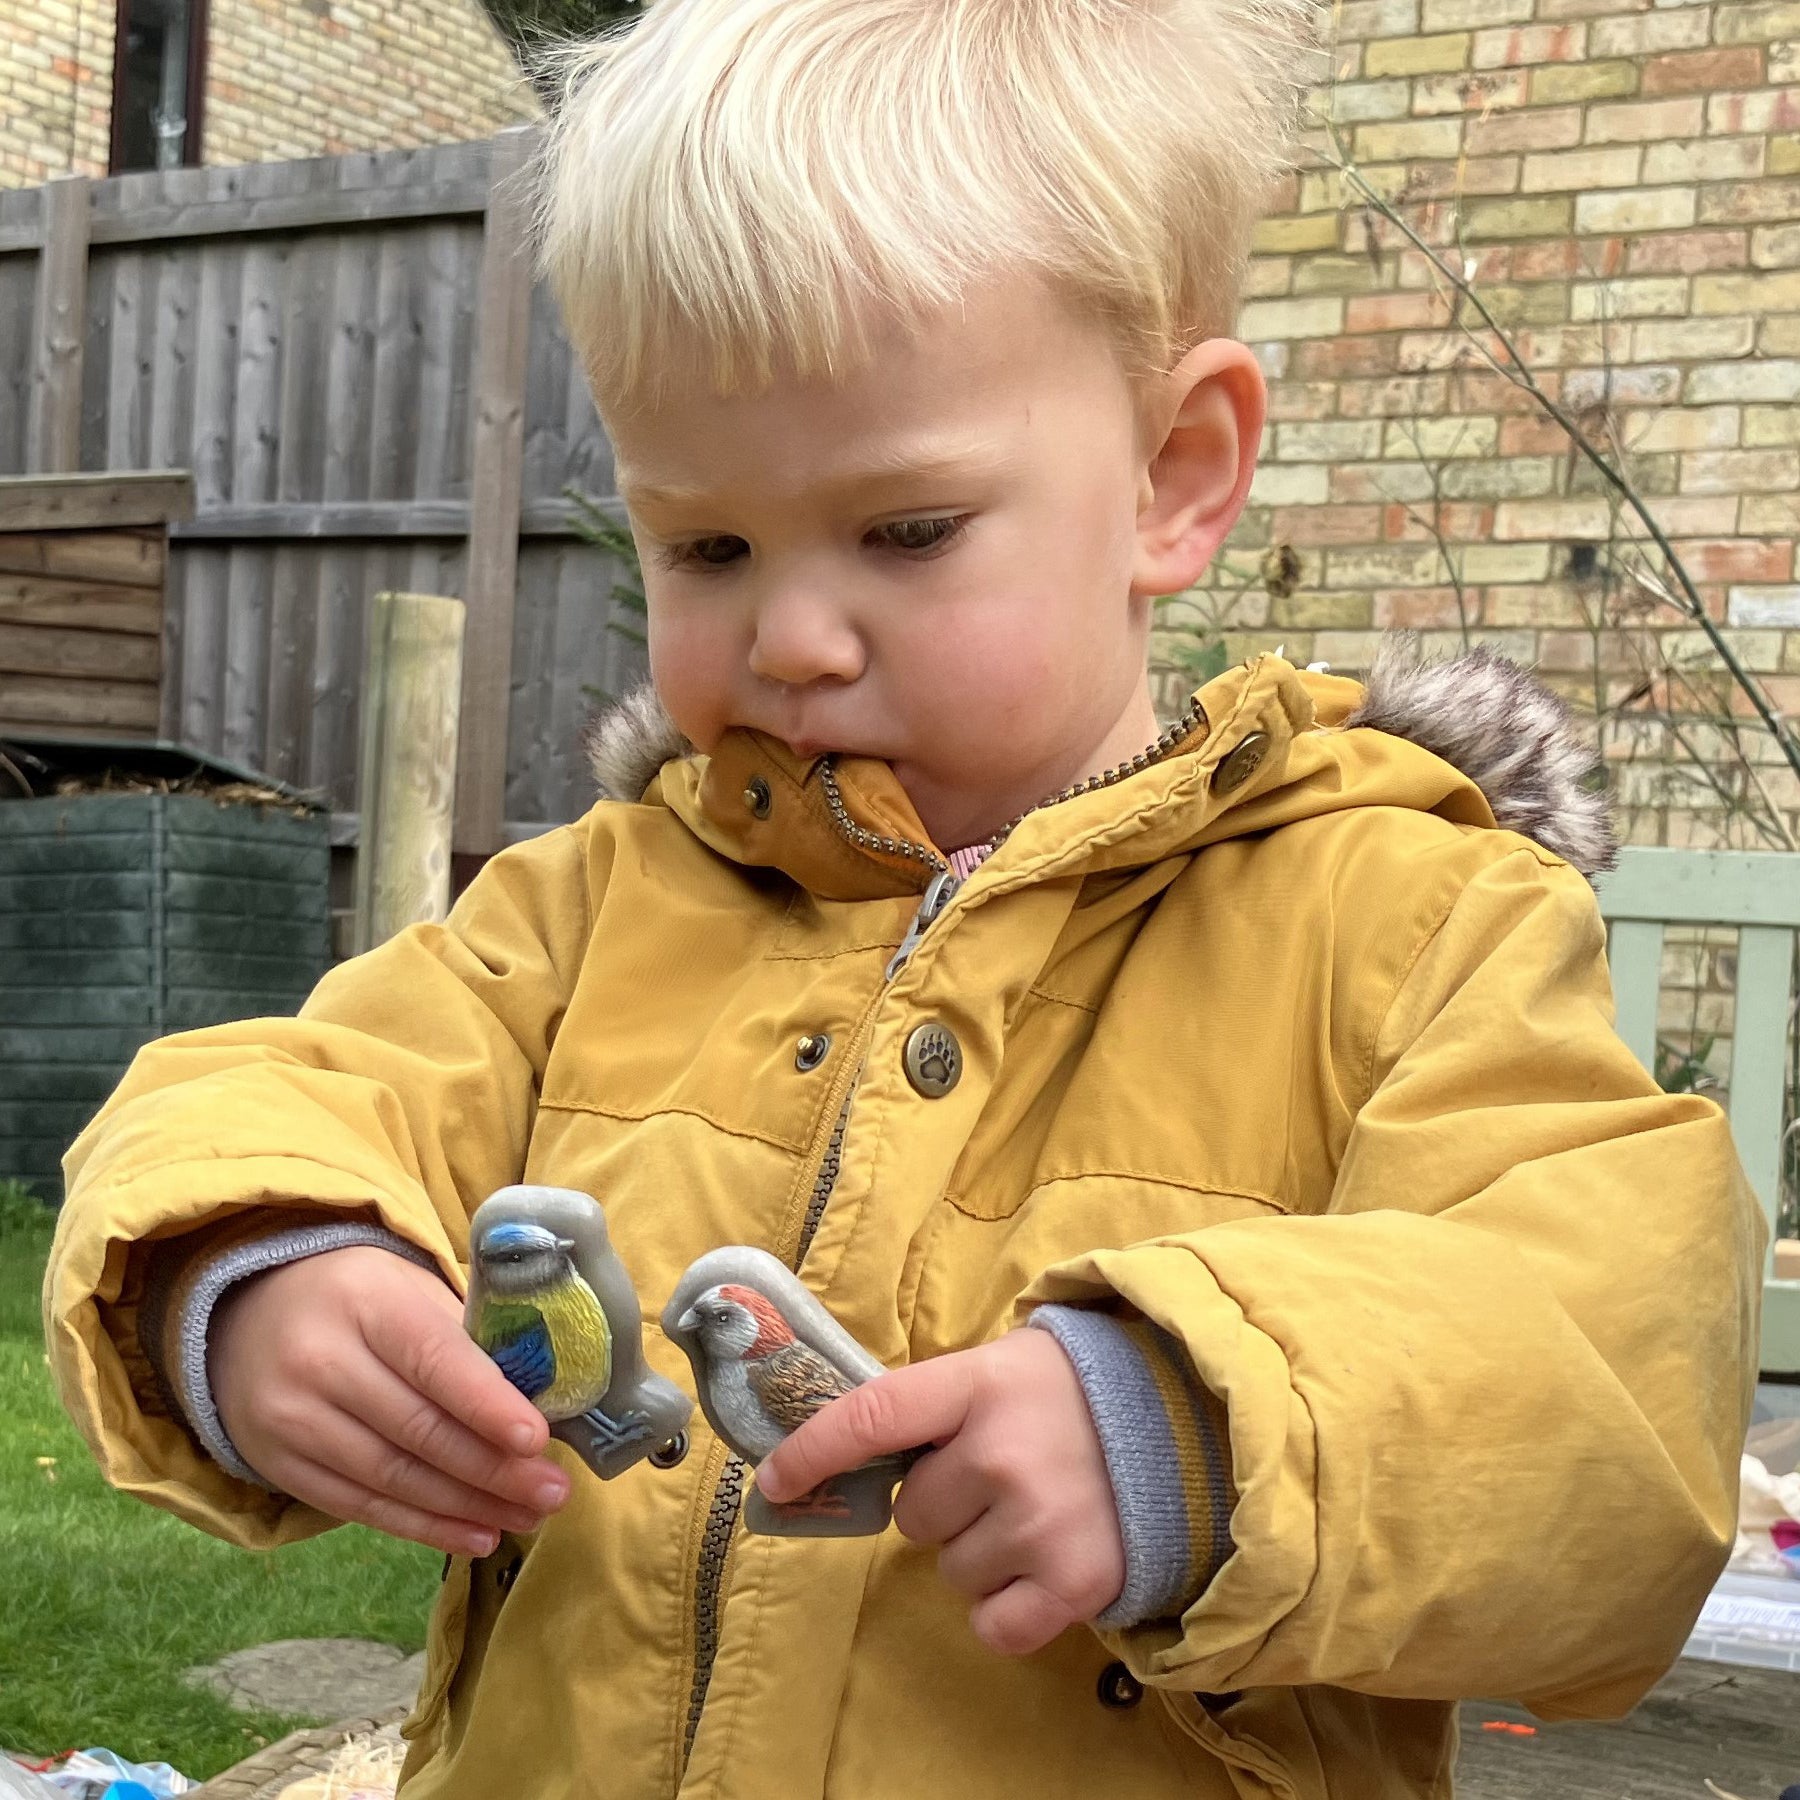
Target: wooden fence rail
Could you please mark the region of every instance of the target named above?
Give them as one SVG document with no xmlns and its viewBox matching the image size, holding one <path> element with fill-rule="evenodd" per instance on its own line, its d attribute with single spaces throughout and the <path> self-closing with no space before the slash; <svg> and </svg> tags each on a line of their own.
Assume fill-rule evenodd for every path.
<svg viewBox="0 0 1800 1800">
<path fill-rule="evenodd" d="M 616 692 L 635 676 L 641 652 L 611 625 L 612 558 L 575 534 L 565 488 L 611 500 L 611 452 L 551 299 L 531 277 L 522 171 L 533 145 L 528 129 L 483 142 L 298 162 L 141 174 L 0 193 L 0 474 L 191 470 L 196 513 L 171 532 L 160 732 L 321 793 L 337 814 L 354 813 L 364 640 L 369 599 L 383 589 L 459 595 L 468 607 L 456 848 L 485 854 L 518 827 L 575 817 L 591 794 L 577 739 L 593 692 Z"/>
</svg>

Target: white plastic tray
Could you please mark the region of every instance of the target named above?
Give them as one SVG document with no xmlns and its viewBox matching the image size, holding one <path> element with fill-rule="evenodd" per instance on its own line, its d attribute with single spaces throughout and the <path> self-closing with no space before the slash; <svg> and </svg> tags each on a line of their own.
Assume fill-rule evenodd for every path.
<svg viewBox="0 0 1800 1800">
<path fill-rule="evenodd" d="M 1800 1672 L 1800 1581 L 1726 1573 L 1722 1576 L 1706 1603 L 1682 1653 L 1689 1658 Z"/>
</svg>

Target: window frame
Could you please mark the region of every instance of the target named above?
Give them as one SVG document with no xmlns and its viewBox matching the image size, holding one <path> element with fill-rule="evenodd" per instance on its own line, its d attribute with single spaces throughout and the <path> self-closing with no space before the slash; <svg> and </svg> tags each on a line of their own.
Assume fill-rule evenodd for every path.
<svg viewBox="0 0 1800 1800">
<path fill-rule="evenodd" d="M 186 127 L 182 142 L 181 167 L 201 166 L 205 120 L 205 81 L 209 49 L 210 0 L 190 0 L 190 26 L 188 35 L 186 79 Z M 114 0 L 114 42 L 111 87 L 108 164 L 109 176 L 128 172 L 121 167 L 124 60 L 122 53 L 132 0 Z"/>
</svg>

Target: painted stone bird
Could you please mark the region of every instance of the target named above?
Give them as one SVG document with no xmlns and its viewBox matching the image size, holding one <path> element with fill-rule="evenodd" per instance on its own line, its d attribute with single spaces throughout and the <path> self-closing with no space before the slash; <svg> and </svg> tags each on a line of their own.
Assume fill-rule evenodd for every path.
<svg viewBox="0 0 1800 1800">
<path fill-rule="evenodd" d="M 611 1248 L 602 1208 L 586 1193 L 519 1185 L 500 1190 L 483 1203 L 470 1223 L 471 1279 L 464 1326 L 511 1382 L 551 1421 L 552 1434 L 570 1445 L 601 1479 L 611 1479 L 652 1453 L 666 1466 L 680 1459 L 693 1403 L 673 1384 L 647 1369 L 642 1356 L 640 1308 L 630 1277 Z"/>
<path fill-rule="evenodd" d="M 823 1407 L 884 1372 L 882 1364 L 861 1347 L 787 1267 L 763 1250 L 733 1245 L 709 1253 L 688 1267 L 663 1315 L 663 1328 L 693 1362 L 701 1408 L 721 1438 L 743 1459 L 758 1463 Z M 798 1501 L 772 1504 L 753 1486 L 745 1505 L 746 1527 L 764 1535 L 817 1536 L 874 1535 L 890 1523 L 892 1491 L 920 1452 L 884 1457 L 834 1478 Z"/>
</svg>

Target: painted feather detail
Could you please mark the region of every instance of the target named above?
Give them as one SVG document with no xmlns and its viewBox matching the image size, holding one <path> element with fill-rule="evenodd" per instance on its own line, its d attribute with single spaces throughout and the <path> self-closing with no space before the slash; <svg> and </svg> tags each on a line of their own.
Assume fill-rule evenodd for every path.
<svg viewBox="0 0 1800 1800">
<path fill-rule="evenodd" d="M 796 1340 L 764 1356 L 745 1362 L 749 1390 L 768 1415 L 787 1433 L 797 1429 L 828 1403 L 850 1392 L 855 1384 L 815 1350 Z"/>
<path fill-rule="evenodd" d="M 551 1330 L 541 1318 L 514 1337 L 508 1337 L 499 1343 L 484 1346 L 495 1362 L 500 1364 L 500 1372 L 528 1400 L 534 1400 L 556 1381 L 556 1355 L 551 1348 Z"/>
<path fill-rule="evenodd" d="M 554 1353 L 547 1324 L 539 1307 L 533 1302 L 489 1299 L 480 1312 L 474 1333 L 477 1344 L 499 1364 L 509 1380 L 531 1399 L 548 1387 L 555 1377 Z"/>
</svg>

